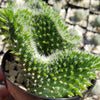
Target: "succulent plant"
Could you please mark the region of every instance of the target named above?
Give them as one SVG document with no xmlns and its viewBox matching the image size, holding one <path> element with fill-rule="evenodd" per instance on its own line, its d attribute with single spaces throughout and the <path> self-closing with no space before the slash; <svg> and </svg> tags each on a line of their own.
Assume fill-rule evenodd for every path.
<svg viewBox="0 0 100 100">
<path fill-rule="evenodd" d="M 97 16 L 95 19 L 95 25 L 98 27 L 100 27 L 100 16 Z"/>
<path fill-rule="evenodd" d="M 74 17 L 75 21 L 80 21 L 84 19 L 85 15 L 84 11 L 78 10 L 80 11 L 76 11 Z"/>
<path fill-rule="evenodd" d="M 8 37 L 6 36 L 5 40 L 9 39 L 9 42 L 13 43 L 12 45 L 13 47 L 10 46 L 10 48 L 14 50 L 14 49 L 19 52 L 19 48 L 21 48 L 25 45 L 25 48 L 28 43 L 26 45 L 25 41 L 28 39 L 29 44 L 34 46 L 30 47 L 30 48 L 34 47 L 36 51 L 37 49 L 39 53 L 43 55 L 47 56 L 57 51 L 67 49 L 72 49 L 72 47 L 74 47 L 78 46 L 78 43 L 75 44 L 74 42 L 78 39 L 79 39 L 79 36 L 70 37 L 72 36 L 67 32 L 67 27 L 64 22 L 56 12 L 53 11 L 48 7 L 41 2 L 41 0 L 40 1 L 40 2 L 43 7 L 42 9 L 39 9 L 35 7 L 28 7 L 29 5 L 29 2 L 23 5 L 17 6 L 18 5 L 10 6 L 6 9 L 0 11 L 1 13 L 1 28 L 4 32 L 5 29 L 7 29 L 6 32 L 8 35 Z M 32 5 L 32 3 L 35 1 L 30 0 Z M 34 44 L 31 44 L 33 40 Z M 30 37 L 31 38 L 33 39 L 31 41 Z M 19 36 L 19 34 L 21 35 L 23 36 Z M 18 45 L 19 47 L 18 49 L 17 47 Z M 24 38 L 21 37 L 24 36 Z M 11 37 L 10 39 L 8 38 Z M 28 6 L 26 6 L 27 4 Z M 29 36 L 30 38 L 28 38 Z M 36 12 L 37 11 L 39 12 Z"/>
<path fill-rule="evenodd" d="M 98 34 L 99 35 L 95 35 L 92 40 L 94 41 L 92 42 L 96 45 L 100 45 L 100 35 Z"/>
<path fill-rule="evenodd" d="M 63 51 L 56 54 L 52 54 L 54 55 L 49 56 L 48 61 L 43 61 L 45 62 L 43 66 L 45 67 L 39 66 L 38 68 L 38 65 L 42 63 L 39 62 L 38 64 L 35 64 L 36 68 L 28 70 L 30 71 L 28 72 L 34 72 L 34 70 L 37 74 L 34 75 L 31 79 L 30 84 L 32 84 L 33 82 L 31 81 L 34 81 L 34 83 L 33 85 L 30 85 L 30 90 L 31 92 L 41 96 L 56 98 L 68 97 L 78 95 L 82 97 L 83 97 L 82 93 L 80 91 L 88 90 L 86 86 L 88 86 L 92 85 L 89 79 L 95 79 L 96 75 L 95 77 L 94 70 L 95 68 L 99 68 L 100 64 L 98 64 L 100 60 L 95 57 L 88 55 L 90 54 L 85 54 L 81 52 L 76 51 L 68 52 L 70 51 L 63 52 Z M 96 59 L 94 64 L 91 62 L 95 59 Z"/>
<path fill-rule="evenodd" d="M 78 95 L 82 97 L 83 97 L 82 92 L 79 91 L 82 91 L 87 90 L 88 85 L 89 86 L 93 84 L 88 80 L 95 79 L 96 76 L 94 72 L 95 70 L 99 70 L 100 63 L 98 62 L 100 61 L 99 57 L 95 57 L 94 55 L 83 52 L 77 51 L 77 47 L 79 43 L 78 41 L 79 37 L 77 35 L 73 36 L 67 31 L 67 27 L 63 21 L 58 15 L 57 13 L 53 11 L 46 5 L 40 0 L 36 0 L 41 4 L 42 8 L 35 7 L 29 6 L 29 5 L 31 1 L 31 4 L 36 2 L 29 0 L 23 5 L 17 6 L 19 5 L 12 4 L 14 5 L 9 5 L 7 9 L 4 9 L 6 8 L 0 10 L 0 25 L 1 23 L 0 29 L 2 30 L 0 34 L 1 34 L 5 35 L 5 39 L 3 41 L 7 43 L 9 43 L 8 49 L 12 50 L 11 53 L 15 54 L 17 57 L 17 59 L 22 66 L 22 68 L 27 69 L 24 73 L 26 79 L 29 79 L 29 86 L 25 85 L 28 89 L 28 91 L 37 95 L 47 97 L 54 98 L 58 98 L 74 96 Z"/>
</svg>

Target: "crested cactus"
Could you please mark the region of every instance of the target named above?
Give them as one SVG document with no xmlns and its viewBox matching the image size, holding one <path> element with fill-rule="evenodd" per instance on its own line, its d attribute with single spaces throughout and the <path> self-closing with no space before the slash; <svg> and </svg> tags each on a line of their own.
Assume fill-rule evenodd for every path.
<svg viewBox="0 0 100 100">
<path fill-rule="evenodd" d="M 76 11 L 74 17 L 75 21 L 80 21 L 84 19 L 85 13 L 83 11 L 79 10 L 80 11 Z"/>
<path fill-rule="evenodd" d="M 99 68 L 100 64 L 98 64 L 99 60 L 91 55 L 80 52 L 79 53 L 75 51 L 69 52 L 70 51 L 63 52 L 63 51 L 56 54 L 49 56 L 48 61 L 42 62 L 42 66 L 37 67 L 39 66 L 37 65 L 41 65 L 41 62 L 38 62 L 37 64 L 37 60 L 34 64 L 35 67 L 30 69 L 29 68 L 29 72 L 34 72 L 38 74 L 34 74 L 33 77 L 30 77 L 30 82 L 31 85 L 27 87 L 31 87 L 30 88 L 29 92 L 30 91 L 35 94 L 42 96 L 54 98 L 58 98 L 67 97 L 78 95 L 82 97 L 83 97 L 82 93 L 80 91 L 88 90 L 86 86 L 88 86 L 92 85 L 89 79 L 95 79 L 96 75 L 95 77 L 94 70 L 95 68 Z M 95 59 L 96 59 L 93 65 L 92 61 Z"/>
<path fill-rule="evenodd" d="M 95 25 L 98 27 L 100 27 L 100 16 L 97 16 L 95 19 Z"/>
<path fill-rule="evenodd" d="M 86 88 L 91 85 L 90 79 L 95 79 L 96 75 L 94 73 L 95 70 L 99 70 L 100 63 L 98 62 L 100 61 L 99 57 L 96 57 L 91 54 L 87 54 L 82 52 L 77 51 L 76 47 L 80 44 L 77 40 L 80 38 L 76 35 L 72 35 L 67 31 L 67 27 L 63 21 L 58 15 L 57 13 L 53 11 L 46 5 L 40 0 L 37 0 L 40 4 L 42 7 L 40 8 L 36 6 L 29 6 L 30 4 L 34 4 L 36 0 L 28 0 L 24 5 L 20 5 L 20 6 L 13 4 L 14 5 L 9 5 L 7 9 L 0 10 L 0 25 L 1 23 L 0 29 L 2 30 L 1 34 L 5 35 L 5 39 L 2 41 L 4 41 L 9 44 L 8 49 L 12 49 L 11 53 L 14 53 L 17 57 L 20 64 L 21 62 L 22 68 L 26 69 L 24 73 L 25 75 L 26 80 L 29 79 L 29 86 L 25 85 L 26 88 L 27 86 L 28 91 L 37 95 L 46 97 L 55 98 L 61 98 L 74 96 L 78 95 L 82 97 L 83 97 L 82 92 L 79 91 L 83 91 L 88 89 Z"/>
</svg>

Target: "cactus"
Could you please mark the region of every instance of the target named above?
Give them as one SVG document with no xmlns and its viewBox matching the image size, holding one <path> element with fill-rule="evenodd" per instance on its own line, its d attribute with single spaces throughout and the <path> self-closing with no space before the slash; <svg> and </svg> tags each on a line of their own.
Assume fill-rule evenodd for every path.
<svg viewBox="0 0 100 100">
<path fill-rule="evenodd" d="M 64 52 L 63 51 L 56 54 L 49 56 L 49 62 L 45 61 L 44 65 L 38 67 L 38 65 L 42 63 L 38 62 L 40 63 L 36 64 L 35 65 L 36 68 L 28 70 L 30 71 L 28 72 L 34 72 L 34 71 L 38 74 L 35 74 L 32 78 L 30 77 L 31 80 L 30 83 L 30 91 L 35 94 L 42 96 L 53 98 L 59 98 L 73 96 L 78 95 L 82 97 L 84 96 L 79 91 L 83 90 L 87 90 L 87 86 L 86 88 L 84 85 L 88 86 L 92 85 L 91 82 L 87 81 L 90 79 L 95 79 L 96 76 L 95 75 L 93 70 L 98 66 L 99 67 L 100 65 L 97 64 L 98 61 L 95 62 L 96 65 L 95 65 L 91 62 L 96 58 L 91 55 L 91 57 L 89 54 L 85 54 L 81 52 L 79 52 L 79 53 L 75 51 L 69 52 L 70 51 Z M 32 84 L 32 82 L 33 81 L 34 81 L 33 83 L 35 84 Z"/>
<path fill-rule="evenodd" d="M 100 45 L 100 35 L 98 34 L 99 35 L 95 35 L 92 40 L 94 41 L 92 42 L 96 45 Z"/>
<path fill-rule="evenodd" d="M 76 11 L 74 17 L 75 21 L 80 21 L 84 19 L 85 15 L 85 13 L 83 11 L 79 10 L 80 11 Z"/>
<path fill-rule="evenodd" d="M 1 24 L 0 29 L 2 30 L 0 34 L 1 34 L 5 35 L 5 39 L 3 41 L 9 44 L 8 49 L 12 50 L 11 53 L 16 55 L 17 57 L 16 61 L 17 59 L 22 66 L 22 68 L 26 69 L 24 73 L 26 78 L 25 80 L 29 79 L 29 86 L 25 85 L 29 92 L 33 93 L 37 95 L 46 97 L 55 98 L 61 98 L 74 96 L 78 95 L 82 97 L 83 97 L 82 92 L 79 91 L 83 91 L 88 89 L 86 88 L 91 85 L 90 79 L 95 79 L 96 75 L 94 73 L 95 70 L 99 70 L 100 63 L 98 62 L 100 61 L 99 57 L 95 57 L 94 55 L 85 53 L 86 52 L 81 52 L 77 51 L 77 48 L 79 44 L 78 40 L 79 38 L 77 35 L 73 36 L 67 31 L 67 27 L 63 21 L 58 15 L 57 13 L 53 11 L 46 5 L 40 0 L 36 0 L 41 4 L 42 8 L 34 7 L 28 5 L 36 2 L 32 0 L 28 0 L 24 5 L 20 5 L 20 6 L 14 4 L 12 5 L 8 5 L 8 7 L 6 10 L 5 8 L 0 10 L 0 22 Z"/>
<path fill-rule="evenodd" d="M 100 27 L 100 16 L 97 16 L 95 19 L 95 25 L 98 27 Z"/>
</svg>

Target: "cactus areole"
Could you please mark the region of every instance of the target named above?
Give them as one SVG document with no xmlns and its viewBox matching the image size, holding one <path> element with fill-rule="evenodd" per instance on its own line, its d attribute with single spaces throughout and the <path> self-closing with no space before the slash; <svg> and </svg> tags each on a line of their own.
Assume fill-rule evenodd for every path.
<svg viewBox="0 0 100 100">
<path fill-rule="evenodd" d="M 18 57 L 14 60 L 17 60 L 22 66 L 22 68 L 26 69 L 24 73 L 25 74 L 25 79 L 29 78 L 29 86 L 27 87 L 29 92 L 43 97 L 56 98 L 64 98 L 71 97 L 79 95 L 80 97 L 84 97 L 83 96 L 81 91 L 85 91 L 89 88 L 86 87 L 93 85 L 92 84 L 89 80 L 91 79 L 95 79 L 96 77 L 94 71 L 100 69 L 100 62 L 99 64 L 100 59 L 91 54 L 83 52 L 77 50 L 78 45 L 80 44 L 79 41 L 79 37 L 76 35 L 72 35 L 68 33 L 67 28 L 67 27 L 63 21 L 56 12 L 52 11 L 49 7 L 40 0 L 29 0 L 23 5 L 18 5 L 16 4 L 8 5 L 8 8 L 6 10 L 5 8 L 0 10 L 0 21 L 1 25 L 0 27 L 1 31 L 0 35 L 1 34 L 5 35 L 5 39 L 3 41 L 9 44 L 8 49 L 13 50 L 10 52 Z M 38 1 L 38 6 L 36 6 L 36 5 Z M 30 73 L 30 76 L 28 76 L 28 73 Z"/>
</svg>

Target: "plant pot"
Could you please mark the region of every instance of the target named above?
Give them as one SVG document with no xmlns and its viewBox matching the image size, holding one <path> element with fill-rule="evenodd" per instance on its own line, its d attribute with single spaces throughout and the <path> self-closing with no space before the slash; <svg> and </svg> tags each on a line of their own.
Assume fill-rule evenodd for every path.
<svg viewBox="0 0 100 100">
<path fill-rule="evenodd" d="M 8 79 L 5 75 L 5 64 L 6 60 L 10 61 L 15 58 L 13 56 L 10 52 L 10 51 L 11 50 L 7 51 L 4 55 L 2 62 L 2 66 L 1 64 L 2 68 L 2 69 L 5 79 L 5 83 L 7 88 L 11 95 L 10 98 L 10 100 L 23 100 L 21 99 L 26 100 L 83 100 L 86 94 L 92 89 L 95 84 L 96 81 L 94 80 L 90 81 L 94 84 L 92 86 L 88 87 L 88 90 L 84 93 L 83 94 L 84 97 L 82 99 L 80 96 L 76 96 L 68 98 L 58 98 L 52 99 L 54 98 L 49 98 L 38 96 L 34 94 L 28 92 L 24 90 L 17 86 Z"/>
</svg>

